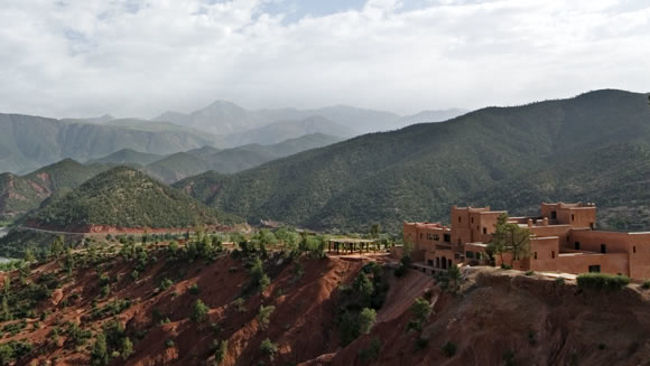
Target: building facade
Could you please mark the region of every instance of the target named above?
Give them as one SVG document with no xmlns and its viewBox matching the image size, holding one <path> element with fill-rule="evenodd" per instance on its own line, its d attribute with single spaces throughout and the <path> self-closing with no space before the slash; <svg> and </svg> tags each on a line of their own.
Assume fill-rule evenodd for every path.
<svg viewBox="0 0 650 366">
<path fill-rule="evenodd" d="M 503 262 L 521 270 L 563 272 L 570 273 L 601 272 L 626 275 L 637 280 L 650 279 L 650 232 L 641 232 L 633 233 L 600 231 L 595 229 L 596 217 L 596 208 L 595 204 L 567 203 L 542 203 L 539 217 L 509 217 L 508 222 L 528 229 L 531 233 L 529 257 L 513 262 L 510 252 L 495 256 L 495 264 L 499 265 Z M 497 219 L 506 211 L 493 211 L 488 207 L 479 208 L 452 206 L 449 226 L 438 223 L 404 223 L 404 241 L 414 244 L 414 260 L 422 261 L 423 268 L 428 268 L 433 271 L 444 270 L 453 265 L 475 265 L 487 263 L 486 249 L 496 229 Z"/>
</svg>

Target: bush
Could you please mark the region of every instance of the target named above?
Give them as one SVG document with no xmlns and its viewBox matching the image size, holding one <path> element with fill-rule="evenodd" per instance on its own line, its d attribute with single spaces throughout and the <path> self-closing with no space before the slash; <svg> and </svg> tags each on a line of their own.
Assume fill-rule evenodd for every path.
<svg viewBox="0 0 650 366">
<path fill-rule="evenodd" d="M 214 364 L 217 366 L 223 362 L 227 354 L 228 348 L 228 341 L 226 340 L 219 341 L 215 340 L 214 345 L 215 350 L 214 353 Z"/>
<path fill-rule="evenodd" d="M 175 342 L 171 339 L 167 339 L 165 342 L 165 346 L 166 348 L 170 348 L 175 346 Z"/>
<path fill-rule="evenodd" d="M 192 313 L 190 317 L 192 321 L 197 322 L 202 322 L 206 321 L 208 317 L 209 307 L 203 303 L 199 298 L 194 304 L 193 307 Z"/>
<path fill-rule="evenodd" d="M 278 348 L 279 347 L 268 338 L 266 338 L 261 342 L 260 346 L 260 350 L 263 354 L 267 356 L 272 360 L 277 352 Z"/>
<path fill-rule="evenodd" d="M 110 360 L 110 357 L 108 353 L 108 349 L 105 336 L 103 333 L 99 333 L 95 341 L 91 354 L 91 364 L 94 366 L 103 366 L 108 364 Z"/>
<path fill-rule="evenodd" d="M 526 271 L 525 274 L 526 276 L 530 276 L 534 274 L 534 271 L 530 270 Z"/>
<path fill-rule="evenodd" d="M 644 281 L 641 285 L 641 288 L 645 290 L 650 289 L 650 280 L 648 280 Z"/>
<path fill-rule="evenodd" d="M 365 308 L 360 312 L 358 321 L 359 323 L 359 332 L 362 334 L 368 334 L 372 328 L 375 322 L 376 318 L 376 310 L 369 308 Z"/>
<path fill-rule="evenodd" d="M 198 284 L 195 283 L 189 287 L 189 293 L 193 295 L 197 295 L 201 292 L 200 291 Z"/>
<path fill-rule="evenodd" d="M 270 319 L 271 315 L 275 309 L 275 306 L 271 305 L 267 306 L 260 305 L 260 308 L 257 317 L 257 319 L 262 329 L 266 329 L 270 323 Z"/>
<path fill-rule="evenodd" d="M 432 310 L 429 302 L 423 298 L 419 297 L 415 299 L 415 300 L 410 309 L 412 316 L 411 320 L 409 321 L 408 328 L 409 329 L 421 330 L 424 324 L 427 320 Z"/>
<path fill-rule="evenodd" d="M 160 282 L 159 289 L 160 291 L 164 291 L 166 290 L 173 285 L 173 281 L 171 279 L 165 278 Z"/>
<path fill-rule="evenodd" d="M 606 274 L 602 273 L 585 273 L 579 275 L 577 278 L 578 287 L 582 289 L 603 290 L 620 290 L 629 284 L 630 280 L 627 276 Z"/>
<path fill-rule="evenodd" d="M 445 356 L 449 358 L 453 357 L 456 354 L 457 346 L 453 343 L 449 341 L 442 346 L 442 351 Z"/>
<path fill-rule="evenodd" d="M 129 358 L 134 352 L 133 348 L 133 344 L 129 338 L 128 337 L 124 337 L 122 343 L 121 350 L 120 354 L 123 360 L 125 360 Z"/>
</svg>

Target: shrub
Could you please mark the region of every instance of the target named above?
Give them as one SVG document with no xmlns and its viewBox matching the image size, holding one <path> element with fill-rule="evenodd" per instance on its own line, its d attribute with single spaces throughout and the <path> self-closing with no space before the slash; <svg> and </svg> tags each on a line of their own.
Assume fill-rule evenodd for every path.
<svg viewBox="0 0 650 366">
<path fill-rule="evenodd" d="M 164 291 L 171 287 L 173 285 L 173 281 L 171 279 L 165 278 L 160 282 L 159 289 L 160 291 Z"/>
<path fill-rule="evenodd" d="M 133 348 L 133 344 L 128 337 L 124 337 L 122 342 L 120 354 L 123 360 L 125 360 L 129 358 L 134 352 Z"/>
<path fill-rule="evenodd" d="M 165 342 L 165 347 L 170 348 L 175 346 L 175 342 L 171 339 L 167 339 Z"/>
<path fill-rule="evenodd" d="M 457 346 L 453 343 L 449 341 L 442 346 L 442 351 L 445 356 L 449 358 L 453 357 L 456 354 Z"/>
<path fill-rule="evenodd" d="M 530 270 L 526 271 L 525 274 L 526 276 L 530 276 L 534 274 L 534 271 Z"/>
<path fill-rule="evenodd" d="M 233 301 L 233 305 L 238 312 L 242 313 L 247 311 L 246 307 L 245 306 L 245 302 L 244 298 L 240 297 Z"/>
<path fill-rule="evenodd" d="M 198 284 L 195 283 L 189 287 L 189 293 L 193 295 L 197 295 L 201 292 L 200 291 Z"/>
<path fill-rule="evenodd" d="M 267 306 L 260 305 L 260 308 L 257 317 L 257 319 L 262 329 L 266 329 L 270 323 L 270 319 L 271 315 L 275 309 L 275 306 L 271 305 Z"/>
<path fill-rule="evenodd" d="M 558 285 L 564 285 L 565 281 L 566 280 L 562 277 L 559 277 L 555 279 L 555 283 Z"/>
<path fill-rule="evenodd" d="M 359 332 L 362 334 L 368 334 L 372 328 L 375 322 L 376 318 L 376 310 L 369 308 L 365 308 L 360 312 L 358 321 L 359 323 Z"/>
<path fill-rule="evenodd" d="M 432 310 L 429 302 L 423 298 L 419 297 L 415 299 L 415 300 L 410 309 L 412 316 L 411 320 L 409 321 L 408 328 L 409 329 L 421 330 L 424 324 L 428 318 Z"/>
<path fill-rule="evenodd" d="M 214 345 L 215 350 L 214 353 L 214 364 L 217 366 L 223 362 L 227 354 L 228 348 L 228 341 L 226 340 L 219 341 L 215 340 Z"/>
<path fill-rule="evenodd" d="M 641 288 L 645 290 L 650 289 L 650 280 L 648 280 L 644 281 L 641 285 Z"/>
<path fill-rule="evenodd" d="M 586 273 L 578 275 L 577 279 L 578 287 L 582 289 L 603 290 L 620 290 L 629 284 L 630 280 L 627 276 L 619 275 L 613 275 L 601 273 Z"/>
<path fill-rule="evenodd" d="M 110 357 L 108 353 L 108 349 L 105 336 L 103 333 L 99 333 L 95 341 L 91 354 L 91 364 L 95 366 L 103 366 L 108 364 L 110 360 Z"/>
<path fill-rule="evenodd" d="M 203 303 L 199 298 L 194 304 L 193 307 L 192 313 L 190 317 L 192 321 L 197 322 L 202 322 L 206 321 L 208 317 L 209 307 Z"/>
<path fill-rule="evenodd" d="M 279 347 L 268 338 L 266 338 L 261 342 L 260 346 L 260 350 L 263 354 L 267 356 L 272 360 L 277 352 L 278 348 Z"/>
</svg>

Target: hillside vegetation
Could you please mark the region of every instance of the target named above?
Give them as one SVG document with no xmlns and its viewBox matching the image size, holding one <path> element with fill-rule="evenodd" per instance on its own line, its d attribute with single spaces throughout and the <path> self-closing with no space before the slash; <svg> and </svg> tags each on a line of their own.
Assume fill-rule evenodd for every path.
<svg viewBox="0 0 650 366">
<path fill-rule="evenodd" d="M 251 144 L 223 150 L 218 150 L 209 148 L 197 149 L 168 156 L 146 166 L 143 171 L 165 182 L 172 183 L 187 177 L 211 170 L 226 174 L 231 174 L 255 167 L 272 160 L 291 155 L 299 152 L 332 144 L 341 140 L 337 137 L 317 133 L 286 140 L 272 145 Z"/>
<path fill-rule="evenodd" d="M 203 224 L 230 224 L 238 220 L 234 217 L 218 213 L 183 193 L 167 186 L 134 169 L 125 167 L 117 167 L 97 175 L 63 197 L 53 200 L 29 217 L 29 222 L 40 226 L 62 228 L 81 228 L 94 225 L 127 228 L 180 228 Z"/>
<path fill-rule="evenodd" d="M 212 206 L 256 221 L 262 218 L 315 228 L 365 229 L 370 223 L 377 222 L 397 232 L 403 220 L 446 220 L 452 204 L 489 204 L 496 209 L 507 209 L 514 213 L 527 211 L 542 200 L 592 201 L 608 210 L 629 206 L 645 210 L 650 206 L 650 198 L 643 188 L 650 172 L 647 155 L 650 138 L 650 108 L 647 95 L 615 90 L 600 90 L 569 99 L 542 102 L 517 107 L 485 108 L 442 123 L 418 124 L 393 132 L 369 134 L 323 148 L 305 152 L 228 177 L 206 175 L 184 180 L 176 185 Z M 629 215 L 622 220 L 640 220 Z"/>
<path fill-rule="evenodd" d="M 282 229 L 275 232 L 265 231 L 248 236 L 236 235 L 240 244 L 228 253 L 220 241 L 235 239 L 221 233 L 190 237 L 185 245 L 153 236 L 100 240 L 87 237 L 82 248 L 70 249 L 55 241 L 48 252 L 27 263 L 13 263 L 0 273 L 2 285 L 0 315 L 0 364 L 43 364 L 55 358 L 59 364 L 102 365 L 290 365 L 630 365 L 643 364 L 650 355 L 648 307 L 650 301 L 647 289 L 635 284 L 612 289 L 585 288 L 571 280 L 562 281 L 487 267 L 464 268 L 458 277 L 439 275 L 437 279 L 410 269 L 398 275 L 384 255 L 367 258 L 328 257 L 308 247 L 317 238 Z"/>
<path fill-rule="evenodd" d="M 64 194 L 100 172 L 106 170 L 106 166 L 96 164 L 84 165 L 70 159 L 66 159 L 57 163 L 44 167 L 24 176 L 19 176 L 9 173 L 0 174 L 0 220 L 16 218 L 25 213 L 38 207 L 45 200 L 53 194 Z"/>
</svg>

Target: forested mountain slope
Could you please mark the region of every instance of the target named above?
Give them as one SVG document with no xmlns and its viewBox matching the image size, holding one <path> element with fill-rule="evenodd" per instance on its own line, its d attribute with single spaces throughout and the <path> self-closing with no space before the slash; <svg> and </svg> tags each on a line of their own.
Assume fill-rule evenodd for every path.
<svg viewBox="0 0 650 366">
<path fill-rule="evenodd" d="M 122 166 L 111 169 L 92 178 L 63 197 L 53 200 L 29 217 L 28 221 L 31 225 L 68 230 L 82 230 L 94 226 L 103 226 L 125 228 L 183 228 L 206 224 L 230 224 L 239 220 L 229 215 L 223 215 L 188 196 L 153 179 L 138 170 Z"/>
<path fill-rule="evenodd" d="M 642 186 L 649 172 L 647 151 L 650 138 L 650 108 L 647 95 L 615 90 L 600 90 L 569 99 L 540 102 L 518 107 L 492 107 L 479 110 L 445 122 L 414 125 L 397 131 L 364 135 L 344 142 L 281 159 L 230 177 L 192 178 L 179 182 L 177 186 L 202 198 L 197 192 L 213 191 L 205 202 L 218 208 L 244 216 L 253 221 L 266 218 L 317 228 L 361 229 L 376 221 L 396 231 L 404 220 L 447 220 L 450 205 L 491 203 L 493 207 L 516 211 L 525 210 L 542 200 L 588 200 L 609 208 L 623 205 L 650 206 L 650 200 L 622 186 Z"/>
</svg>

